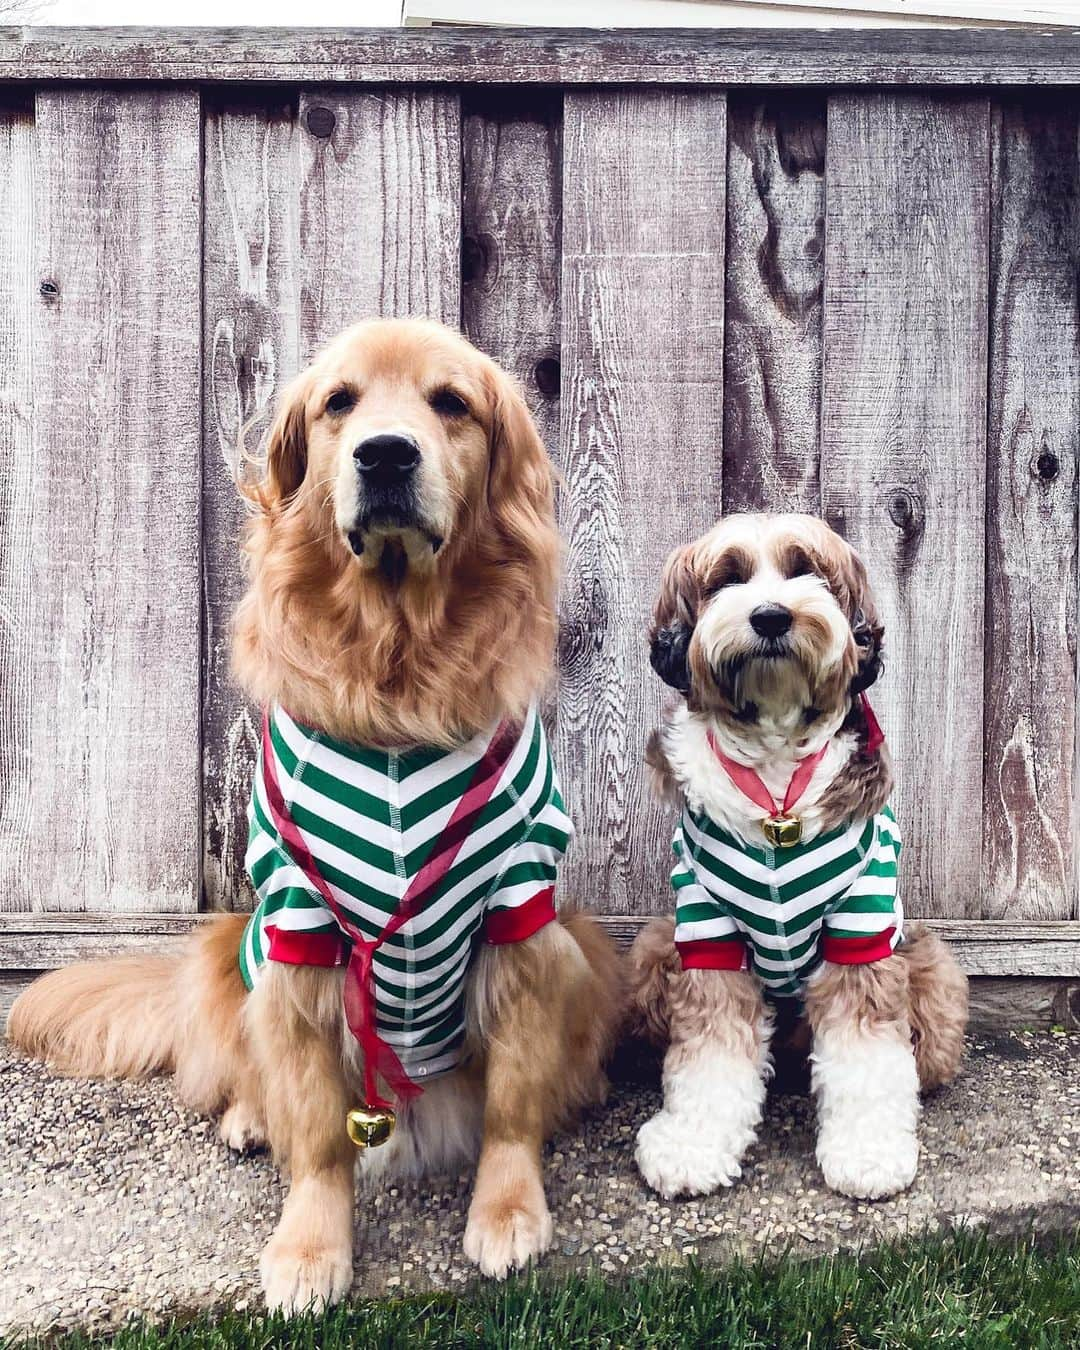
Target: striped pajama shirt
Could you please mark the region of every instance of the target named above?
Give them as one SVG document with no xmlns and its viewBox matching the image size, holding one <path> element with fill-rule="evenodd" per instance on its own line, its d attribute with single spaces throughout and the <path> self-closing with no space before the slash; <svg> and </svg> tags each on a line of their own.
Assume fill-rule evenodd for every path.
<svg viewBox="0 0 1080 1350">
<path fill-rule="evenodd" d="M 467 837 L 448 841 L 452 818 L 496 734 L 494 729 L 453 750 L 423 748 L 389 752 L 341 743 L 274 708 L 269 717 L 269 743 L 276 778 L 289 815 L 340 910 L 368 941 L 377 941 L 411 885 L 441 850 L 454 858 L 414 915 L 375 949 L 372 971 L 378 1036 L 393 1049 L 410 1080 L 422 1080 L 451 1069 L 457 1061 L 464 1035 L 464 992 L 469 962 L 480 940 L 501 943 L 523 940 L 556 917 L 553 896 L 557 868 L 572 835 L 542 724 L 534 707 L 514 737 L 491 795 L 470 822 Z M 350 946 L 330 910 L 281 837 L 268 802 L 263 748 L 256 773 L 249 810 L 249 844 L 245 862 L 259 901 L 242 938 L 239 960 L 245 984 L 252 989 L 266 960 L 331 967 L 347 963 Z"/>
<path fill-rule="evenodd" d="M 888 806 L 871 819 L 852 822 L 806 843 L 787 848 L 751 847 L 718 826 L 711 818 L 685 808 L 675 833 L 672 884 L 676 894 L 676 942 L 685 969 L 750 969 L 773 995 L 798 998 L 822 960 L 846 964 L 866 963 L 887 957 L 902 939 L 903 912 L 897 892 L 897 867 L 901 841 L 894 816 Z"/>
</svg>

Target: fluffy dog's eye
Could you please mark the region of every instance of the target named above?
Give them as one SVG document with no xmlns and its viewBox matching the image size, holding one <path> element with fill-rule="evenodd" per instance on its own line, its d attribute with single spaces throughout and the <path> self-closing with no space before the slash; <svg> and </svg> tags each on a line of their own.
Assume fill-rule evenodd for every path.
<svg viewBox="0 0 1080 1350">
<path fill-rule="evenodd" d="M 739 560 L 733 560 L 721 568 L 714 577 L 709 588 L 713 592 L 733 586 L 745 584 L 749 580 L 750 572 Z"/>
<path fill-rule="evenodd" d="M 706 581 L 705 590 L 710 594 L 729 587 L 746 584 L 755 572 L 755 559 L 747 549 L 739 546 L 727 547 L 716 559 L 711 574 Z"/>
<path fill-rule="evenodd" d="M 464 399 L 453 390 L 448 388 L 443 388 L 433 393 L 428 400 L 432 409 L 442 416 L 451 417 L 461 416 L 469 411 L 468 405 Z"/>
<path fill-rule="evenodd" d="M 815 571 L 812 561 L 807 554 L 798 549 L 794 549 L 783 559 L 782 568 L 783 575 L 789 579 L 804 576 L 814 575 Z"/>
<path fill-rule="evenodd" d="M 326 411 L 333 414 L 338 414 L 346 412 L 354 406 L 356 401 L 354 393 L 346 388 L 340 388 L 331 393 L 326 403 Z"/>
</svg>

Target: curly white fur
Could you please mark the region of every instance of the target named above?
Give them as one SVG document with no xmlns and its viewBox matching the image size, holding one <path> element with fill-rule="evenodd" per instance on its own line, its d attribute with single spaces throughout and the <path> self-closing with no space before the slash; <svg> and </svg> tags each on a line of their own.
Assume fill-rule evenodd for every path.
<svg viewBox="0 0 1080 1350">
<path fill-rule="evenodd" d="M 812 1084 L 818 1099 L 818 1132 L 817 1157 L 829 1187 L 844 1194 L 865 1199 L 885 1198 L 907 1188 L 916 1176 L 918 1157 L 917 1123 L 920 1111 L 918 1078 L 913 1050 L 891 1026 L 862 1031 L 845 1025 L 821 1031 L 816 1038 L 812 1058 Z"/>
<path fill-rule="evenodd" d="M 668 1054 L 664 1069 L 664 1108 L 642 1126 L 637 1135 L 636 1160 L 646 1182 L 667 1199 L 680 1194 L 708 1194 L 719 1187 L 732 1185 L 741 1175 L 741 1161 L 756 1135 L 764 1104 L 769 1066 L 767 1048 L 770 1025 L 763 1021 L 759 1029 L 760 1052 L 757 1059 L 704 1043 L 692 1058 L 687 1057 L 685 1045 Z"/>
</svg>

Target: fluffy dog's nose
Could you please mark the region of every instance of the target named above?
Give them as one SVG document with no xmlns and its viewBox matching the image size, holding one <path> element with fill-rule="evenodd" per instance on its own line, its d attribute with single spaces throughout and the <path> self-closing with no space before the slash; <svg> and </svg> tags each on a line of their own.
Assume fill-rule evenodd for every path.
<svg viewBox="0 0 1080 1350">
<path fill-rule="evenodd" d="M 392 482 L 406 477 L 413 472 L 421 458 L 419 447 L 411 437 L 398 434 L 380 434 L 365 439 L 354 448 L 353 456 L 361 474 L 375 482 Z"/>
<path fill-rule="evenodd" d="M 755 632 L 763 638 L 777 638 L 788 632 L 792 624 L 792 612 L 785 607 L 778 605 L 761 605 L 752 610 L 749 616 L 750 623 Z"/>
</svg>

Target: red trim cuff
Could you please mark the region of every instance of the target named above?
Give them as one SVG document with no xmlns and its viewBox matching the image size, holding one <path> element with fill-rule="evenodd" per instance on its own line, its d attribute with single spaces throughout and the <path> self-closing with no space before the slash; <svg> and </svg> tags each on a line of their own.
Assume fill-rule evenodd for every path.
<svg viewBox="0 0 1080 1350">
<path fill-rule="evenodd" d="M 839 937 L 823 931 L 821 953 L 825 961 L 837 964 L 854 965 L 871 963 L 891 956 L 893 949 L 892 940 L 896 930 L 894 925 L 880 933 L 854 937 Z"/>
<path fill-rule="evenodd" d="M 267 959 L 286 964 L 333 967 L 344 963 L 344 946 L 339 934 L 326 932 L 285 930 L 268 924 L 264 932 L 269 940 Z"/>
<path fill-rule="evenodd" d="M 732 970 L 742 970 L 747 968 L 745 943 L 739 938 L 713 940 L 706 939 L 676 943 L 682 962 L 683 969 Z"/>
<path fill-rule="evenodd" d="M 490 911 L 485 917 L 484 941 L 492 945 L 504 945 L 523 941 L 557 918 L 554 903 L 554 887 L 550 887 L 533 896 L 526 902 L 514 908 Z"/>
</svg>

